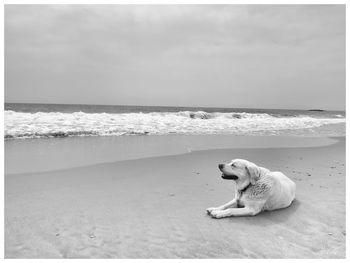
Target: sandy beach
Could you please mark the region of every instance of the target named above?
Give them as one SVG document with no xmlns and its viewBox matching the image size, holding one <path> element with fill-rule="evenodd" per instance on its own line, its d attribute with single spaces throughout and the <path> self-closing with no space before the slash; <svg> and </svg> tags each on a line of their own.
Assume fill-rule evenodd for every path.
<svg viewBox="0 0 350 263">
<path fill-rule="evenodd" d="M 199 150 L 171 155 L 116 161 L 56 170 L 26 173 L 6 173 L 5 178 L 5 258 L 233 258 L 345 258 L 345 137 L 339 137 L 308 147 L 286 147 L 286 145 L 255 148 L 240 146 L 240 148 Z M 222 204 L 232 198 L 232 183 L 221 179 L 216 164 L 240 157 L 272 170 L 281 170 L 297 183 L 297 196 L 291 207 L 273 212 L 264 212 L 254 217 L 214 219 L 206 214 L 206 208 Z"/>
</svg>

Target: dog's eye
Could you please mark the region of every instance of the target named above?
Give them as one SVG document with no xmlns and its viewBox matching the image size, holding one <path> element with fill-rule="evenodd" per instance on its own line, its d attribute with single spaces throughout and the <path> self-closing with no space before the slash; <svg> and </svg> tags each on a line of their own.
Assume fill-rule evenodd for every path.
<svg viewBox="0 0 350 263">
<path fill-rule="evenodd" d="M 232 163 L 231 166 L 233 167 L 237 167 Z"/>
</svg>

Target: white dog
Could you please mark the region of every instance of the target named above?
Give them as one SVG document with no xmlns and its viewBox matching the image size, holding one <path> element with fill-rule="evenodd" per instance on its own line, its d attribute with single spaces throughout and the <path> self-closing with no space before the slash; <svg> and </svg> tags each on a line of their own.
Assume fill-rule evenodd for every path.
<svg viewBox="0 0 350 263">
<path fill-rule="evenodd" d="M 215 218 L 220 218 L 234 216 L 253 216 L 264 210 L 273 210 L 288 207 L 295 198 L 296 184 L 281 172 L 272 172 L 265 168 L 259 167 L 253 163 L 246 160 L 236 159 L 227 164 L 219 164 L 219 168 L 222 173 L 222 178 L 225 179 L 233 180 L 236 185 L 236 189 L 235 196 L 233 200 L 221 206 L 207 209 L 208 214 Z"/>
</svg>

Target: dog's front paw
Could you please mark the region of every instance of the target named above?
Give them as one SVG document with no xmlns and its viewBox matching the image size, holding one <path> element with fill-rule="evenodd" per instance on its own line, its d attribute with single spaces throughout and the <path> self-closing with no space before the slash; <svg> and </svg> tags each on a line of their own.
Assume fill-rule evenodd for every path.
<svg viewBox="0 0 350 263">
<path fill-rule="evenodd" d="M 218 210 L 213 210 L 210 214 L 212 217 L 217 219 L 222 218 L 224 217 L 224 213 L 222 211 Z"/>
<path fill-rule="evenodd" d="M 214 207 L 210 207 L 212 208 L 209 208 L 206 210 L 209 215 L 213 212 L 212 211 L 216 210 L 218 208 Z"/>
</svg>

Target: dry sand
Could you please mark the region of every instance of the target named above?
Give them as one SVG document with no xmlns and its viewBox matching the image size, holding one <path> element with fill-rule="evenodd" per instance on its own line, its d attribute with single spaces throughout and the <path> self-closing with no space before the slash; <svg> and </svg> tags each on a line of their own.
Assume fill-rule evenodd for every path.
<svg viewBox="0 0 350 263">
<path fill-rule="evenodd" d="M 121 161 L 58 171 L 27 174 L 5 175 L 5 258 L 196 258 L 345 258 L 345 138 L 338 138 L 339 142 L 329 146 L 302 148 L 242 149 L 227 149 L 198 151 L 180 155 L 146 158 L 137 160 Z M 216 164 L 238 157 L 250 160 L 269 169 L 282 171 L 297 183 L 297 197 L 292 206 L 286 209 L 270 212 L 264 212 L 254 217 L 213 219 L 206 214 L 206 208 L 221 204 L 233 198 L 232 183 L 221 179 Z"/>
</svg>

